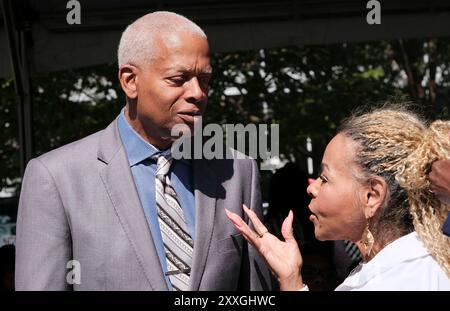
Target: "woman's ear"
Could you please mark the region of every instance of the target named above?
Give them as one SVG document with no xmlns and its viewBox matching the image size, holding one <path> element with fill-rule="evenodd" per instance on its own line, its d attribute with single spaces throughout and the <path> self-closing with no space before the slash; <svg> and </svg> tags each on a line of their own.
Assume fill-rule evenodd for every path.
<svg viewBox="0 0 450 311">
<path fill-rule="evenodd" d="M 119 80 L 122 88 L 127 97 L 131 99 L 136 99 L 138 94 L 137 89 L 137 76 L 138 68 L 132 65 L 127 64 L 122 66 L 119 70 L 118 75 Z"/>
<path fill-rule="evenodd" d="M 388 189 L 386 181 L 380 177 L 374 177 L 370 179 L 367 189 L 365 201 L 365 215 L 367 219 L 373 217 L 377 210 L 382 206 L 385 201 L 387 194 L 387 189 Z"/>
</svg>

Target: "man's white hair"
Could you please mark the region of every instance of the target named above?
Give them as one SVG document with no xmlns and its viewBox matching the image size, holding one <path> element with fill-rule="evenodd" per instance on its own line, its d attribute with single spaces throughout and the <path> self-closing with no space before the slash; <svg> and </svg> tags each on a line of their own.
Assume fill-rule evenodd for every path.
<svg viewBox="0 0 450 311">
<path fill-rule="evenodd" d="M 154 57 L 157 51 L 155 44 L 155 39 L 162 33 L 189 32 L 206 38 L 204 31 L 195 23 L 183 16 L 172 12 L 162 11 L 158 11 L 143 16 L 138 19 L 128 26 L 122 34 L 118 49 L 118 64 L 119 68 L 125 64 L 132 64 L 137 65 L 142 63 L 151 61 Z"/>
</svg>

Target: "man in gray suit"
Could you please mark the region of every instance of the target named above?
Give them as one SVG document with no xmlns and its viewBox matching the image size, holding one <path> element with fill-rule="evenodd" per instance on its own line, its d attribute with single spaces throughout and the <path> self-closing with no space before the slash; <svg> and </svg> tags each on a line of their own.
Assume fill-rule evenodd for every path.
<svg viewBox="0 0 450 311">
<path fill-rule="evenodd" d="M 187 283 L 185 290 L 270 290 L 270 274 L 264 262 L 237 232 L 224 213 L 225 208 L 242 215 L 242 204 L 246 204 L 261 217 L 261 201 L 258 170 L 254 160 L 220 159 L 173 160 L 169 165 L 170 169 L 163 179 L 157 179 L 161 155 L 166 154 L 174 140 L 170 130 L 176 125 L 183 124 L 192 129 L 206 108 L 208 85 L 211 72 L 208 42 L 204 33 L 198 26 L 182 16 L 168 12 L 156 12 L 144 16 L 128 26 L 122 35 L 118 51 L 119 79 L 127 100 L 124 110 L 106 129 L 80 140 L 52 151 L 30 161 L 24 175 L 17 222 L 16 290 L 184 290 L 172 278 L 179 277 Z M 165 224 L 160 215 L 166 202 L 167 184 L 171 187 L 172 199 L 185 223 L 173 231 L 162 229 Z M 184 264 L 176 252 L 171 253 L 167 232 L 172 233 L 176 231 L 185 239 L 180 244 L 190 246 L 190 256 Z"/>
</svg>

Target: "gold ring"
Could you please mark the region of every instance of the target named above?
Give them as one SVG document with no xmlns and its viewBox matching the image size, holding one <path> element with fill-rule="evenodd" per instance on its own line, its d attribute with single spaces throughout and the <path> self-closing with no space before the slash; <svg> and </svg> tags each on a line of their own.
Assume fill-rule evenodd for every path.
<svg viewBox="0 0 450 311">
<path fill-rule="evenodd" d="M 259 238 L 261 238 L 265 235 L 264 234 L 268 233 L 268 232 L 267 228 L 263 233 L 260 234 L 258 233 Z"/>
</svg>

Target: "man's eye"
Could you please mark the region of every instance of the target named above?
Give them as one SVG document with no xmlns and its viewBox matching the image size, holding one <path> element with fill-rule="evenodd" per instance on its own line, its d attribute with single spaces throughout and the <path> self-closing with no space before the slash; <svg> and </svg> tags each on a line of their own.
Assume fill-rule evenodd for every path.
<svg viewBox="0 0 450 311">
<path fill-rule="evenodd" d="M 201 84 L 204 85 L 208 85 L 210 80 L 210 76 L 201 76 L 198 78 Z"/>
<path fill-rule="evenodd" d="M 182 84 L 186 81 L 186 77 L 182 76 L 176 76 L 168 78 L 169 81 L 176 84 Z"/>
</svg>

